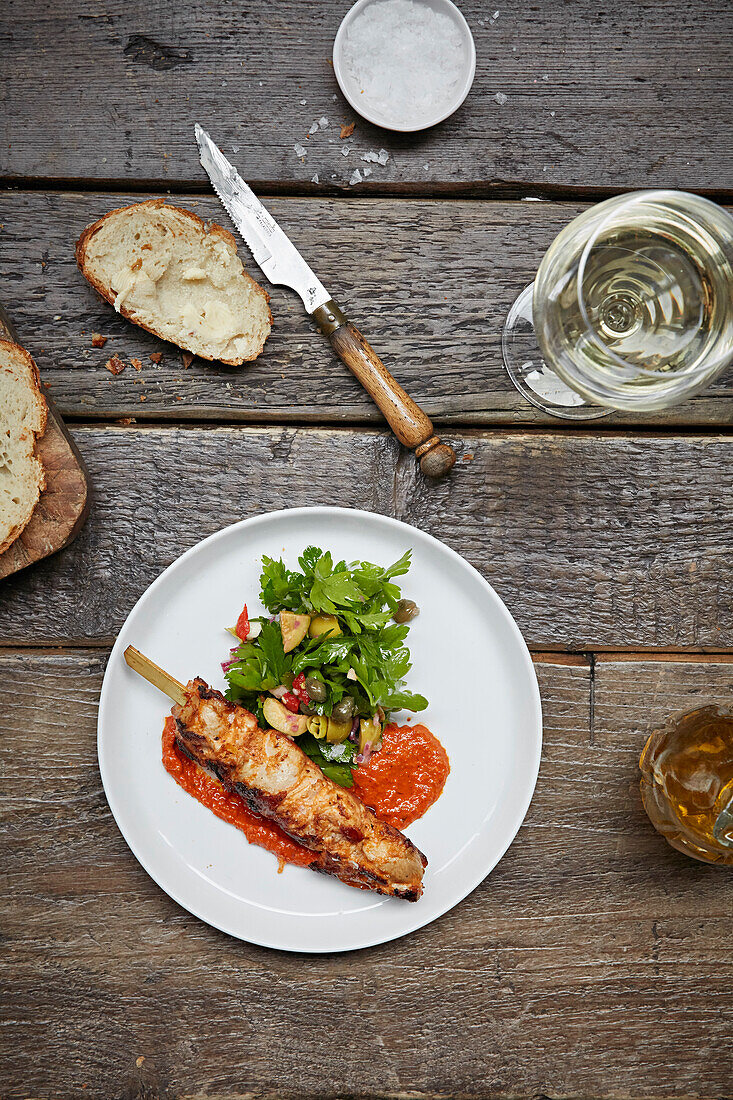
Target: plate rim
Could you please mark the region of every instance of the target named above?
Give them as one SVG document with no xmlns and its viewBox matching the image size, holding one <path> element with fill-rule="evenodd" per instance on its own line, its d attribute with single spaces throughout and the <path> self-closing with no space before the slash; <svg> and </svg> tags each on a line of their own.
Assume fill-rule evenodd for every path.
<svg viewBox="0 0 733 1100">
<path fill-rule="evenodd" d="M 299 954 L 340 954 L 364 949 L 395 941 L 433 923 L 462 902 L 491 874 L 514 841 L 524 821 L 534 795 L 539 774 L 543 741 L 543 720 L 541 699 L 536 672 L 528 646 L 516 622 L 504 602 L 487 579 L 463 556 L 447 544 L 421 528 L 394 517 L 362 509 L 331 505 L 318 505 L 279 509 L 250 516 L 223 527 L 195 543 L 167 565 L 139 596 L 120 627 L 107 660 L 99 700 L 97 723 L 97 759 L 105 797 L 116 826 L 135 859 L 160 890 L 184 910 L 208 925 L 242 942 L 269 949 Z M 242 528 L 251 528 L 282 517 L 296 517 L 300 514 L 361 517 L 368 521 L 376 520 L 398 529 L 406 529 L 428 543 L 437 545 L 478 580 L 494 601 L 519 645 L 519 651 L 528 671 L 532 690 L 534 752 L 517 810 L 512 817 L 507 840 L 489 867 L 482 866 L 478 874 L 470 876 L 464 891 L 426 919 L 421 919 L 417 902 L 415 917 L 405 928 L 385 936 L 368 937 L 355 943 L 325 948 L 314 946 L 293 946 L 258 936 L 253 938 L 227 926 L 226 920 L 218 920 L 204 914 L 196 903 L 183 900 L 176 889 L 168 889 L 151 869 L 147 858 L 127 835 L 120 820 L 123 808 L 114 793 L 110 776 L 104 763 L 103 724 L 115 661 L 122 659 L 123 636 L 128 623 L 138 608 L 169 574 L 205 547 Z"/>
</svg>

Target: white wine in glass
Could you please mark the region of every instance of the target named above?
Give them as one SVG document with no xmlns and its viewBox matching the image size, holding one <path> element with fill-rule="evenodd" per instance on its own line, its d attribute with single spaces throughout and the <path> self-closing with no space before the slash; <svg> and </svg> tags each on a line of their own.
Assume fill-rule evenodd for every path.
<svg viewBox="0 0 733 1100">
<path fill-rule="evenodd" d="M 693 194 L 675 191 L 641 191 L 610 199 L 584 212 L 561 231 L 544 256 L 533 284 L 519 296 L 508 316 L 503 335 L 504 363 L 516 387 L 536 406 L 555 415 L 580 420 L 605 415 L 612 410 L 647 411 L 668 407 L 703 389 L 733 361 L 733 217 L 714 203 Z"/>
</svg>

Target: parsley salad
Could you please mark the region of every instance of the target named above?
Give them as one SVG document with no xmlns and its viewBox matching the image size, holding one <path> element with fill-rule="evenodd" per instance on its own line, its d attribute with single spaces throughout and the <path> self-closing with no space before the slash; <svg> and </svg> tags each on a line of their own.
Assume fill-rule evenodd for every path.
<svg viewBox="0 0 733 1100">
<path fill-rule="evenodd" d="M 234 628 L 228 628 L 239 642 L 222 666 L 228 682 L 227 699 L 241 703 L 256 716 L 258 723 L 294 737 L 302 750 L 335 782 L 344 787 L 353 786 L 352 772 L 382 748 L 382 733 L 392 711 L 422 711 L 429 705 L 424 697 L 406 690 L 403 683 L 412 663 L 404 640 L 419 609 L 413 601 L 403 598 L 395 579 L 405 575 L 410 567 L 410 550 L 387 569 L 368 562 L 333 562 L 331 553 L 310 545 L 298 559 L 300 571 L 289 570 L 282 561 L 263 556 L 260 598 L 269 615 L 249 618 L 246 604 Z"/>
</svg>

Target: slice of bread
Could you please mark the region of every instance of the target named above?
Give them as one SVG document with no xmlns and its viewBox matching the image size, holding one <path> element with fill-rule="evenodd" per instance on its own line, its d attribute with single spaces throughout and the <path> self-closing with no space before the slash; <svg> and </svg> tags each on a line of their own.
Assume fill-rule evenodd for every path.
<svg viewBox="0 0 733 1100">
<path fill-rule="evenodd" d="M 48 410 L 41 390 L 37 367 L 29 353 L 11 341 L 0 339 L 0 553 L 7 549 L 21 533 L 29 521 L 45 483 L 44 467 L 35 453 L 36 438 L 44 433 Z"/>
<path fill-rule="evenodd" d="M 256 358 L 262 351 L 272 325 L 268 294 L 244 272 L 233 235 L 218 225 L 206 223 L 191 212 L 167 204 L 161 198 L 114 210 L 85 229 L 76 245 L 77 266 L 90 283 L 120 314 L 152 333 L 206 359 L 236 365 Z"/>
</svg>

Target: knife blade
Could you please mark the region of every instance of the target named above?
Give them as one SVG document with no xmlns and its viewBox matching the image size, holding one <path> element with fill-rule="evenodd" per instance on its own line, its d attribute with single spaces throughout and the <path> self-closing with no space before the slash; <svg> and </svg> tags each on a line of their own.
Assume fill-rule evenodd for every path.
<svg viewBox="0 0 733 1100">
<path fill-rule="evenodd" d="M 258 265 L 272 284 L 288 286 L 299 294 L 308 313 L 325 304 L 331 297 L 284 232 L 202 127 L 196 124 L 195 133 L 200 153 L 200 160 L 209 177 L 216 193 Z"/>
<path fill-rule="evenodd" d="M 203 128 L 196 123 L 195 132 L 201 162 L 217 195 L 259 267 L 271 283 L 293 289 L 300 297 L 306 309 L 339 357 L 365 388 L 382 412 L 399 440 L 416 452 L 422 471 L 432 477 L 442 476 L 455 464 L 456 453 L 435 435 L 430 419 L 397 382 L 360 332 L 352 325 L 276 221 Z"/>
</svg>

